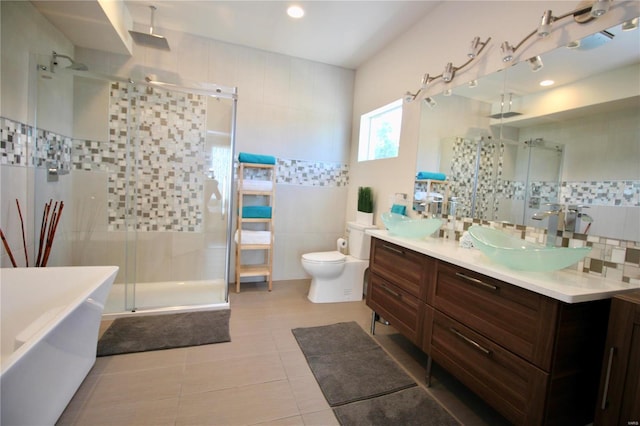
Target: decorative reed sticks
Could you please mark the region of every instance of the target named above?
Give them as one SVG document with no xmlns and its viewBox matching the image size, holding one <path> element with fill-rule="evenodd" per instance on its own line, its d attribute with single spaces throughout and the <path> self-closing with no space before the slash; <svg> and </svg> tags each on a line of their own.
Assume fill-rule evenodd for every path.
<svg viewBox="0 0 640 426">
<path fill-rule="evenodd" d="M 34 266 L 37 267 L 45 267 L 49 258 L 55 235 L 64 205 L 62 201 L 53 203 L 53 199 L 45 203 L 40 232 L 39 239 L 38 251 Z M 24 222 L 19 201 L 17 198 L 16 203 L 20 219 L 25 260 L 27 268 L 29 263 Z M 5 249 L 14 268 L 18 266 L 9 245 L 2 230 L 0 228 L 0 235 Z"/>
</svg>

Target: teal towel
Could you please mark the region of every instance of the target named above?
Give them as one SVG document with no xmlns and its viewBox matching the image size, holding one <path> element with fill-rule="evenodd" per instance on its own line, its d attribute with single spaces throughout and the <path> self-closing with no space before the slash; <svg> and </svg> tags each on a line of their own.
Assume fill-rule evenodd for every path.
<svg viewBox="0 0 640 426">
<path fill-rule="evenodd" d="M 269 206 L 243 206 L 242 213 L 242 218 L 271 218 L 272 214 L 272 208 Z"/>
<path fill-rule="evenodd" d="M 276 164 L 276 159 L 274 156 L 255 154 L 240 152 L 238 158 L 239 162 L 247 163 L 262 164 Z"/>
<path fill-rule="evenodd" d="M 434 180 L 442 181 L 446 180 L 446 175 L 444 174 L 445 173 L 421 171 L 417 173 L 417 179 L 423 180 L 427 179 Z"/>
<path fill-rule="evenodd" d="M 405 215 L 406 213 L 406 206 L 403 205 L 393 204 L 391 210 L 392 213 L 396 213 L 398 214 Z"/>
</svg>

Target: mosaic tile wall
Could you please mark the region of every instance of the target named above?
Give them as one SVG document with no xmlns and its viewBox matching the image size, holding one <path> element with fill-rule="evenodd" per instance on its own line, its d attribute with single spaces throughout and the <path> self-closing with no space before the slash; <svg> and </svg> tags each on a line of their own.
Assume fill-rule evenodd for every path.
<svg viewBox="0 0 640 426">
<path fill-rule="evenodd" d="M 581 204 L 611 206 L 625 206 L 640 207 L 640 180 L 632 181 L 594 181 L 572 182 L 562 182 L 560 192 L 564 204 Z"/>
<path fill-rule="evenodd" d="M 206 97 L 169 91 L 150 87 L 125 85 L 116 82 L 111 85 L 110 120 L 110 145 L 115 148 L 115 161 L 110 168 L 108 184 L 108 213 L 110 230 L 125 230 L 126 204 L 124 193 L 127 187 L 135 192 L 135 208 L 136 226 L 139 231 L 172 231 L 197 232 L 201 230 L 203 218 L 202 204 L 205 174 Z M 135 133 L 135 138 L 138 142 L 136 149 L 131 153 L 137 166 L 137 173 L 131 175 L 125 160 L 129 147 L 123 145 L 122 132 L 129 124 Z"/>
<path fill-rule="evenodd" d="M 597 276 L 628 283 L 640 284 L 640 241 L 634 241 L 618 240 L 602 237 L 577 233 L 558 231 L 556 238 L 556 245 L 563 247 L 591 247 L 592 249 L 588 256 L 574 266 L 575 270 Z M 444 215 L 445 222 L 439 233 L 440 238 L 454 238 L 459 241 L 461 235 L 472 225 L 482 225 L 500 229 L 514 236 L 529 241 L 544 244 L 546 240 L 546 229 L 468 218 L 454 218 Z M 449 231 L 454 230 L 453 236 Z"/>
<path fill-rule="evenodd" d="M 317 162 L 289 159 L 278 159 L 276 181 L 279 184 L 286 184 L 306 186 L 314 186 L 339 187 L 348 185 L 349 181 L 349 169 L 347 164 Z"/>
<path fill-rule="evenodd" d="M 347 164 L 315 162 L 309 161 L 277 158 L 276 161 L 276 184 L 285 184 L 305 186 L 340 187 L 348 185 L 349 180 L 348 177 L 349 169 Z M 266 180 L 270 179 L 269 170 L 257 169 L 247 169 L 245 172 L 245 178 Z"/>
<path fill-rule="evenodd" d="M 480 152 L 480 158 L 478 170 L 478 184 L 476 190 L 476 216 L 484 218 L 493 218 L 498 209 L 494 199 L 494 183 L 502 177 L 502 157 L 504 145 L 492 142 L 482 144 Z M 462 200 L 470 200 L 473 194 L 477 153 L 477 142 L 457 137 L 453 145 L 453 159 L 448 179 L 450 183 L 450 193 L 455 194 Z M 458 207 L 459 214 L 466 216 L 471 216 L 471 206 L 461 202 Z"/>
</svg>

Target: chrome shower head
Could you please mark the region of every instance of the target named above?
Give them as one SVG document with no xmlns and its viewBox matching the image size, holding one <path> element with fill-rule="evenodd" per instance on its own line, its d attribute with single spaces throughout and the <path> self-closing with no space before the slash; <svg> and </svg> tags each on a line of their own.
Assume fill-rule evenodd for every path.
<svg viewBox="0 0 640 426">
<path fill-rule="evenodd" d="M 67 59 L 71 64 L 65 68 L 78 71 L 88 71 L 88 67 L 84 64 L 76 61 L 72 58 L 66 55 L 59 54 L 53 50 L 52 57 L 50 65 L 50 71 L 55 73 L 55 67 L 59 65 L 58 62 L 58 58 L 63 58 Z"/>
<path fill-rule="evenodd" d="M 149 6 L 151 11 L 150 25 L 148 33 L 139 32 L 131 30 L 129 32 L 133 39 L 135 43 L 144 46 L 164 50 L 170 51 L 170 47 L 166 38 L 160 35 L 153 33 L 154 27 L 154 13 L 157 7 L 153 6 Z"/>
</svg>

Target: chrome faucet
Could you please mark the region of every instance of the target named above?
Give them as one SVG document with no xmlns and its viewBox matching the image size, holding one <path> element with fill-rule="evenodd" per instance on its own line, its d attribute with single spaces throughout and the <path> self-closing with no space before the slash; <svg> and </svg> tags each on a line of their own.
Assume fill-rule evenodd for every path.
<svg viewBox="0 0 640 426">
<path fill-rule="evenodd" d="M 555 247 L 555 242 L 557 234 L 558 228 L 559 216 L 562 210 L 561 205 L 552 203 L 547 203 L 544 205 L 549 206 L 549 210 L 536 212 L 532 217 L 532 219 L 537 220 L 543 220 L 544 218 L 548 218 L 547 234 L 546 241 L 546 247 Z"/>
<path fill-rule="evenodd" d="M 593 221 L 592 217 L 581 211 L 585 208 L 588 208 L 588 206 L 580 205 L 569 205 L 566 212 L 565 217 L 565 230 L 568 231 L 581 233 L 581 221 L 588 223 Z M 587 232 L 585 230 L 585 235 Z"/>
</svg>

